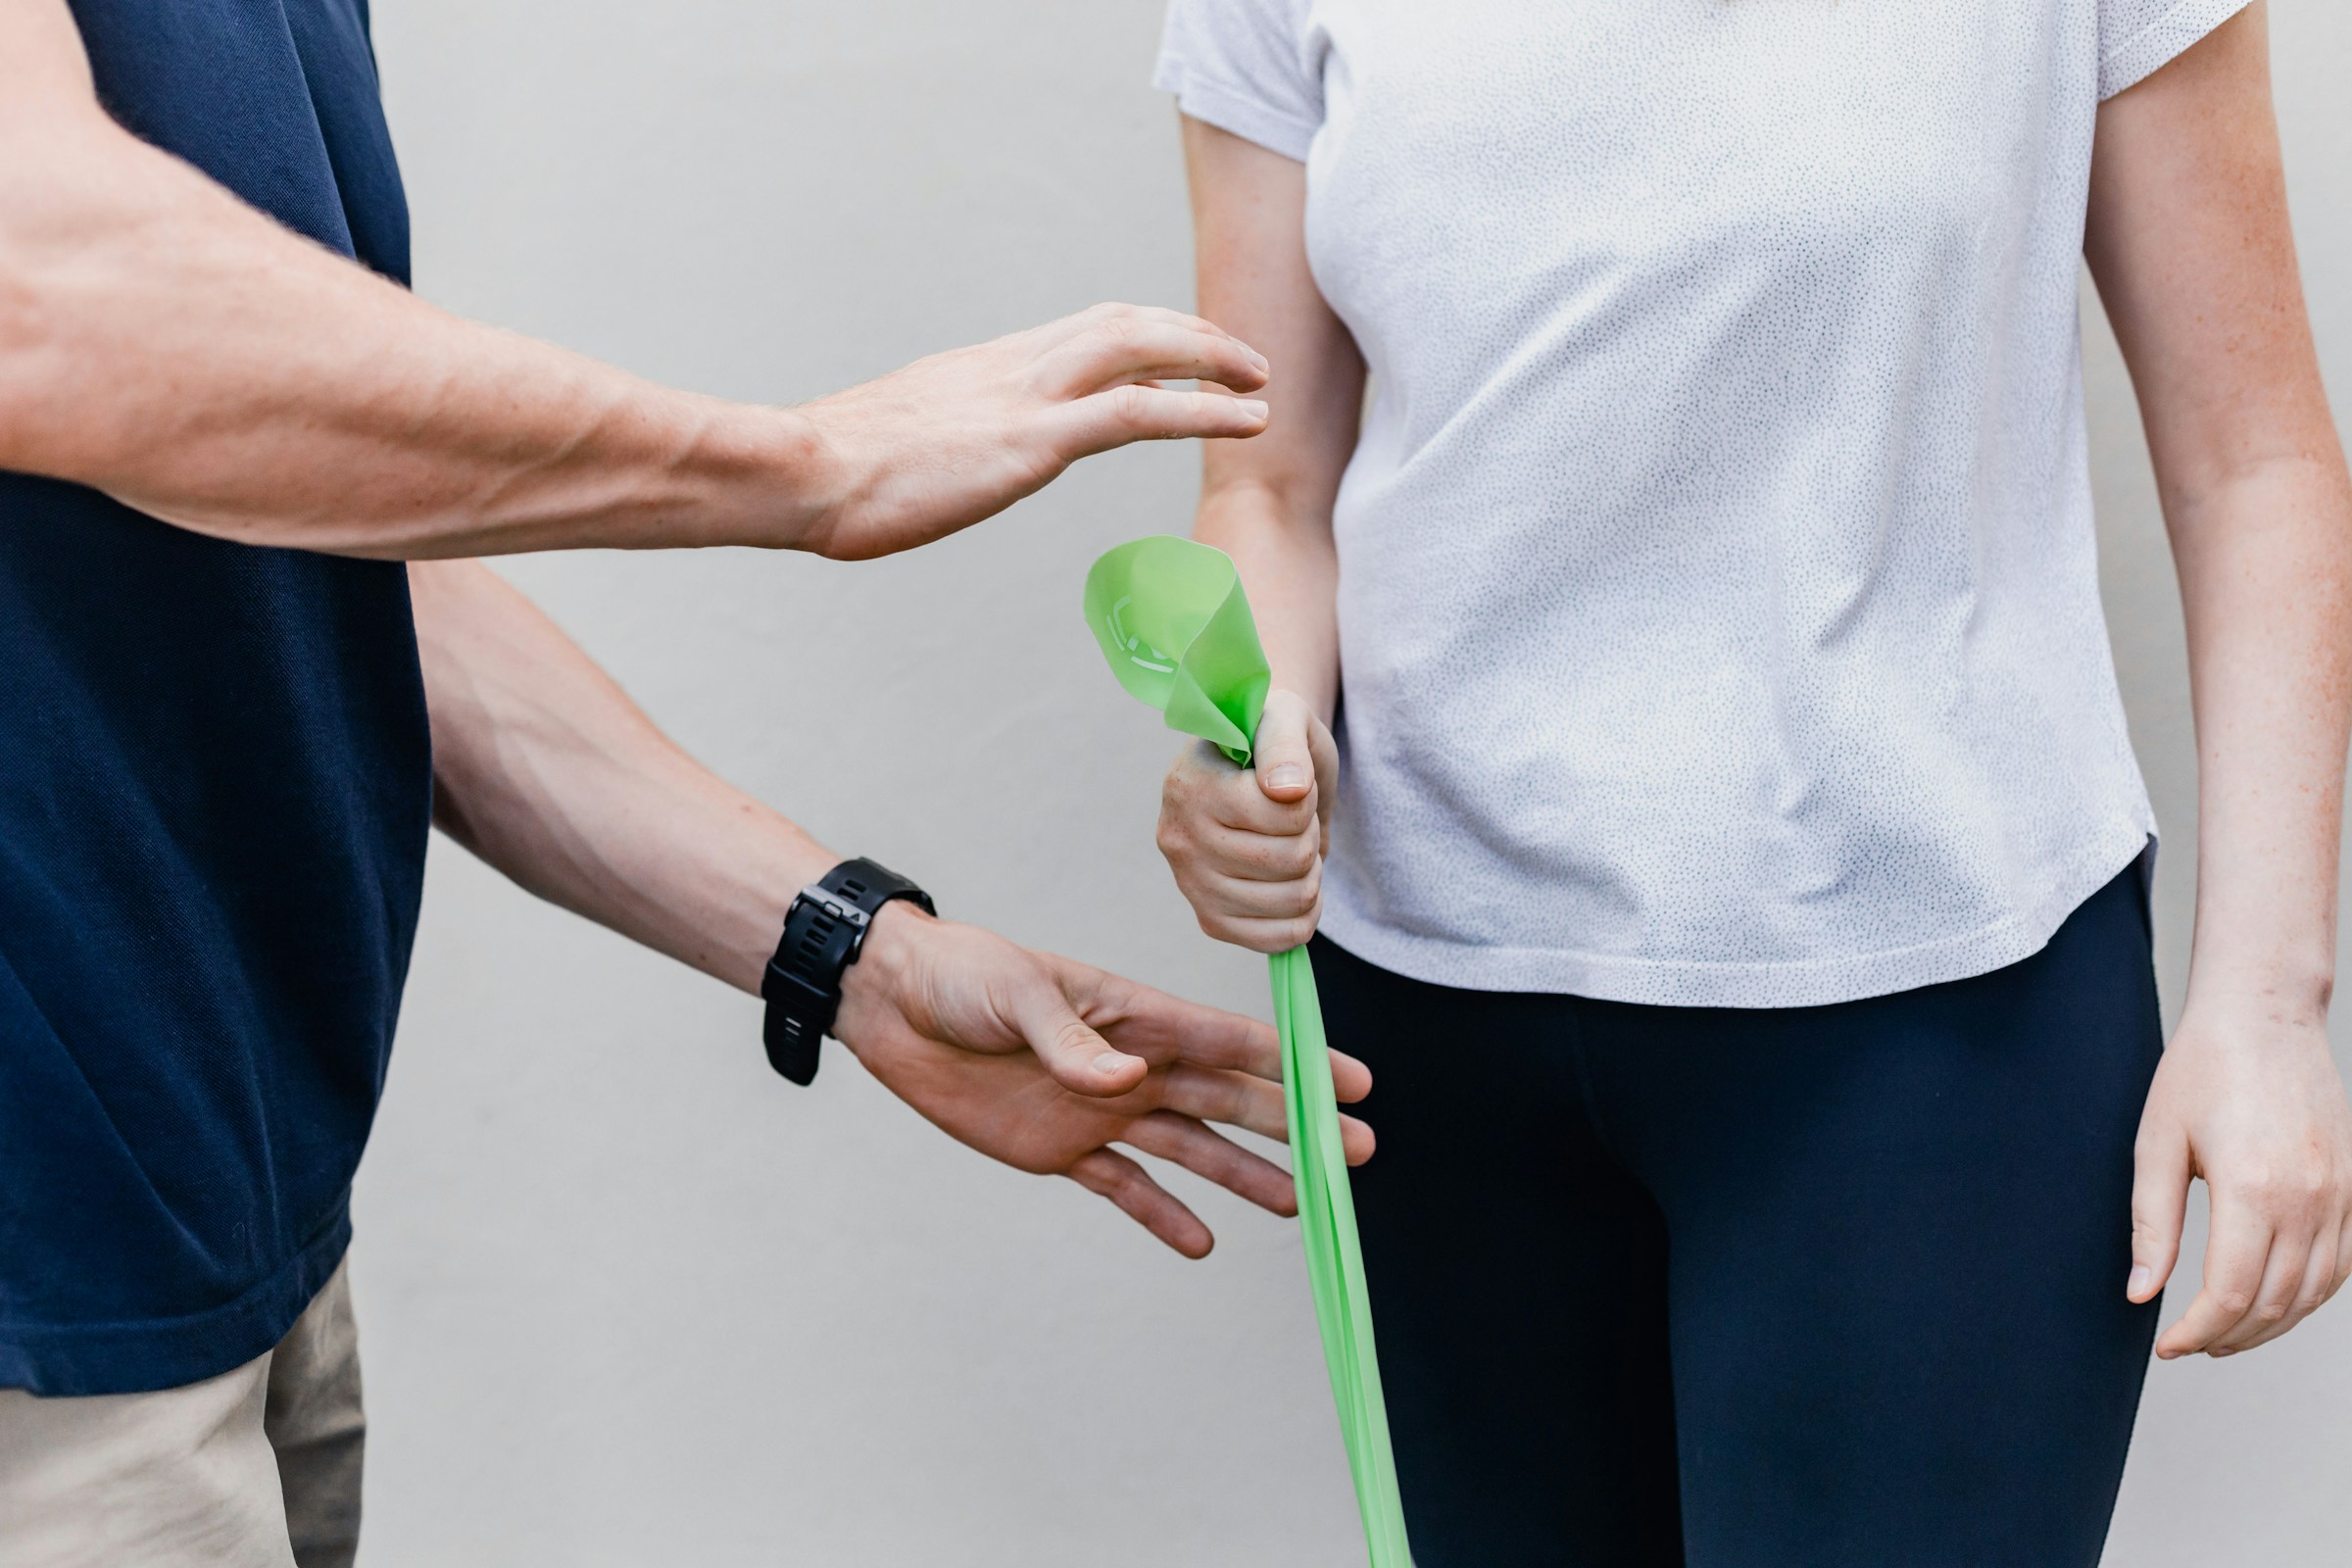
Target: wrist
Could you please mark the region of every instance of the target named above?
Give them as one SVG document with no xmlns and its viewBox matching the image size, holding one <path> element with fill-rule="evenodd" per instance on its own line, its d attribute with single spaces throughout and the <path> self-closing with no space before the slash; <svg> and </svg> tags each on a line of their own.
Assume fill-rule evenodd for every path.
<svg viewBox="0 0 2352 1568">
<path fill-rule="evenodd" d="M 746 867 L 737 895 L 729 901 L 733 915 L 728 921 L 720 976 L 739 989 L 758 997 L 785 920 L 801 889 L 818 880 L 843 858 L 808 840 L 795 845 L 779 845 L 754 868 Z"/>
<path fill-rule="evenodd" d="M 665 542 L 694 545 L 733 544 L 774 549 L 818 550 L 844 485 L 838 475 L 841 465 L 820 426 L 803 411 L 705 400 L 681 464 L 694 503 L 692 510 L 706 521 L 688 537 Z"/>
<path fill-rule="evenodd" d="M 798 523 L 790 547 L 830 559 L 852 559 L 841 550 L 851 516 L 873 489 L 877 466 L 861 456 L 843 428 L 837 413 L 822 402 L 775 412 L 789 418 L 790 460 L 795 477 Z"/>
<path fill-rule="evenodd" d="M 2264 959 L 2192 959 L 2186 998 L 2183 1004 L 2183 1021 L 2226 1016 L 2254 1019 L 2281 1026 L 2324 1031 L 2331 1002 L 2333 979 L 2332 956 L 2310 955 L 2298 960 L 2277 956 Z"/>
<path fill-rule="evenodd" d="M 898 957 L 910 927 L 892 907 L 904 901 L 928 914 L 931 898 L 918 884 L 871 860 L 858 858 L 838 864 L 795 897 L 761 979 L 760 994 L 766 1004 L 762 1033 L 769 1062 L 782 1077 L 805 1086 L 815 1078 L 825 1036 L 847 1041 L 858 1032 L 855 1020 L 868 1004 L 888 1010 L 890 982 L 900 979 Z"/>
<path fill-rule="evenodd" d="M 844 970 L 841 986 L 841 1016 L 857 1017 L 906 992 L 917 967 L 923 944 L 940 923 L 939 918 L 906 900 L 894 900 L 875 914 L 856 960 Z M 852 1028 L 847 1036 L 840 1036 L 843 1045 L 862 1060 L 865 1032 Z"/>
</svg>

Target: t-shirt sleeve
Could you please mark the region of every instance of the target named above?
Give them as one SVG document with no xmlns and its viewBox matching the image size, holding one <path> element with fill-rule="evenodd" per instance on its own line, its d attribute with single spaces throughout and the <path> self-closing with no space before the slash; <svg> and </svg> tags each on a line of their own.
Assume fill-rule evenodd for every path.
<svg viewBox="0 0 2352 1568">
<path fill-rule="evenodd" d="M 1319 63 L 1310 54 L 1304 32 L 1308 0 L 1171 0 L 1154 76 L 1155 86 L 1176 94 L 1183 113 L 1296 160 L 1303 161 L 1324 115 Z"/>
<path fill-rule="evenodd" d="M 2102 101 L 2138 82 L 2209 33 L 2222 23 L 2245 7 L 2249 0 L 2099 0 L 2098 96 Z"/>
</svg>

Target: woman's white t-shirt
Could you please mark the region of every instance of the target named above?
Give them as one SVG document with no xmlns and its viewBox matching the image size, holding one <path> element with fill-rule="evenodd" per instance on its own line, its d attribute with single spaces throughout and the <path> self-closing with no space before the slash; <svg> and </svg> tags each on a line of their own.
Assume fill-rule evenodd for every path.
<svg viewBox="0 0 2352 1568">
<path fill-rule="evenodd" d="M 1315 280 L 1369 361 L 1375 396 L 1336 503 L 1345 760 L 1322 928 L 1368 960 L 1428 982 L 1686 1005 L 1781 1006 L 1839 1002 L 1981 973 L 2026 956 L 2146 846 L 2154 821 L 2129 743 L 2098 595 L 2078 350 L 2077 286 L 2095 109 L 2234 13 L 2240 0 L 1174 0 L 1157 78 L 1191 115 L 1306 164 L 1306 241 Z"/>
</svg>

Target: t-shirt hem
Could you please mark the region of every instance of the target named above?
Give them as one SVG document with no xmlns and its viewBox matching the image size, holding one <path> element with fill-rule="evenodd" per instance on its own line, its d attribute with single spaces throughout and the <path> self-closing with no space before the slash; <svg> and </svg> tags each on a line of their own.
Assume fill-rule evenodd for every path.
<svg viewBox="0 0 2352 1568">
<path fill-rule="evenodd" d="M 346 1251 L 352 1234 L 347 1191 L 318 1232 L 284 1264 L 230 1301 L 195 1314 L 130 1321 L 58 1324 L 0 1321 L 0 1388 L 18 1388 L 41 1396 L 74 1396 L 153 1392 L 199 1382 L 244 1365 L 276 1346 L 329 1278 Z"/>
<path fill-rule="evenodd" d="M 2137 83 L 2211 32 L 2216 27 L 2244 8 L 2250 0 L 2182 0 L 2103 54 L 2098 67 L 2098 97 L 2103 101 Z"/>
<path fill-rule="evenodd" d="M 2153 819 L 2142 817 L 2116 821 L 2047 880 L 2040 895 L 2015 913 L 1963 934 L 1878 953 L 1771 962 L 1686 961 L 1560 950 L 1477 946 L 1398 930 L 1328 902 L 1320 928 L 1334 943 L 1373 964 L 1414 980 L 1465 990 L 1567 995 L 1650 1005 L 1779 1008 L 1833 1004 L 1973 977 L 2013 964 L 2041 950 L 2073 911 L 2144 853 L 2154 837 Z"/>
<path fill-rule="evenodd" d="M 1175 94 L 1182 113 L 1296 161 L 1304 162 L 1320 125 L 1268 104 L 1243 90 L 1199 74 L 1174 55 L 1162 55 L 1152 80 L 1155 88 Z"/>
</svg>

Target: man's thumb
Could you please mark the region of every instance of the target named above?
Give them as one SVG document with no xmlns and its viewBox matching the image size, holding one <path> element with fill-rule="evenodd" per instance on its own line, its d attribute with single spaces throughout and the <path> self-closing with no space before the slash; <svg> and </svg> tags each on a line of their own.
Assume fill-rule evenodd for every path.
<svg viewBox="0 0 2352 1568">
<path fill-rule="evenodd" d="M 1053 1077 L 1070 1092 L 1097 1097 L 1117 1096 L 1135 1088 L 1149 1072 L 1149 1064 L 1141 1058 L 1117 1051 L 1080 1018 L 1050 974 L 1041 967 L 1016 986 L 1011 1002 L 1011 1022 Z"/>
<path fill-rule="evenodd" d="M 1304 703 L 1288 692 L 1277 692 L 1268 699 L 1253 743 L 1253 764 L 1261 792 L 1269 799 L 1287 804 L 1304 799 L 1314 786 L 1315 774 L 1309 740 L 1310 715 Z"/>
</svg>

